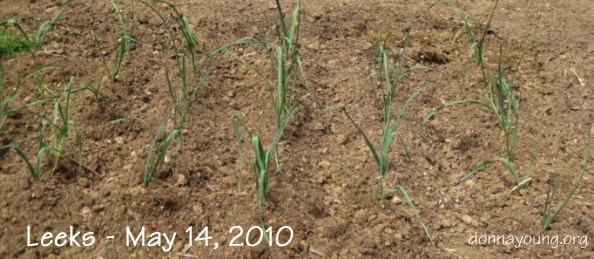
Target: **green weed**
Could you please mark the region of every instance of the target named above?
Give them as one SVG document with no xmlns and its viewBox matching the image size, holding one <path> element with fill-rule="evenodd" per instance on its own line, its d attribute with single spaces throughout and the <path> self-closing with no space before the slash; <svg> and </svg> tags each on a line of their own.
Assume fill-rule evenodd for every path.
<svg viewBox="0 0 594 259">
<path fill-rule="evenodd" d="M 56 12 L 51 20 L 43 22 L 38 28 L 33 42 L 17 20 L 13 19 L 9 19 L 0 23 L 0 27 L 5 28 L 0 31 L 0 62 L 1 64 L 5 57 L 14 57 L 18 52 L 28 51 L 35 57 L 35 53 L 31 50 L 40 50 L 45 42 L 47 34 L 55 22 L 70 2 L 69 0 Z M 2 75 L 0 75 L 0 110 L 3 114 L 5 116 L 6 106 L 8 102 L 13 101 L 19 91 L 13 90 L 6 99 L 4 99 L 2 85 Z M 41 80 L 40 72 L 51 68 L 47 64 L 35 69 L 35 71 L 27 76 L 26 79 L 32 75 L 35 75 L 38 83 L 40 91 L 43 95 L 44 91 L 43 88 L 46 88 Z M 16 27 L 22 37 L 17 39 L 10 31 L 4 29 L 10 25 Z M 1 129 L 7 117 L 2 117 L 0 120 L 0 129 Z M 1 74 L 3 73 L 2 68 L 0 63 L 0 73 Z M 21 85 L 18 85 L 17 90 Z"/>
<path fill-rule="evenodd" d="M 70 3 L 70 0 L 60 7 L 51 20 L 43 22 L 36 31 L 34 41 L 31 41 L 30 37 L 24 30 L 20 24 L 14 19 L 9 19 L 4 22 L 0 23 L 0 27 L 4 27 L 10 24 L 16 27 L 19 31 L 23 37 L 26 43 L 26 46 L 30 46 L 33 50 L 40 50 L 45 42 L 47 34 L 52 27 L 55 22 L 64 10 Z"/>
<path fill-rule="evenodd" d="M 8 57 L 13 59 L 18 53 L 26 51 L 31 47 L 25 40 L 21 38 L 17 38 L 9 31 L 3 28 L 0 32 L 0 58 Z"/>
</svg>

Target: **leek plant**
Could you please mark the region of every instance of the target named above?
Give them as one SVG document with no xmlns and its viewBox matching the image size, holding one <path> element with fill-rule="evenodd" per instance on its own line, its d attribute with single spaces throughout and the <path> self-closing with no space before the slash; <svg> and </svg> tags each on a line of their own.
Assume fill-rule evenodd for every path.
<svg viewBox="0 0 594 259">
<path fill-rule="evenodd" d="M 559 186 L 560 179 L 562 178 L 562 173 L 559 173 L 556 180 L 551 179 L 549 183 L 546 199 L 544 206 L 544 210 L 542 216 L 542 224 L 543 230 L 547 230 L 549 226 L 557 217 L 561 211 L 567 204 L 577 189 L 583 178 L 587 168 L 589 162 L 591 149 L 592 140 L 592 136 L 594 129 L 591 125 L 588 137 L 588 142 L 586 150 L 586 154 L 584 160 L 584 164 L 582 167 L 578 180 L 574 186 L 569 193 L 567 197 L 558 209 L 558 210 L 551 214 L 551 209 L 554 198 L 557 190 Z"/>
<path fill-rule="evenodd" d="M 474 50 L 475 62 L 479 67 L 481 72 L 482 78 L 481 82 L 486 92 L 479 100 L 464 99 L 445 104 L 435 109 L 428 114 L 423 121 L 423 125 L 439 112 L 446 107 L 464 104 L 475 104 L 485 108 L 493 114 L 497 119 L 503 133 L 506 156 L 493 158 L 483 163 L 467 174 L 459 179 L 458 184 L 490 164 L 499 161 L 505 164 L 514 177 L 516 184 L 514 190 L 518 188 L 523 188 L 532 181 L 531 174 L 535 159 L 538 152 L 538 143 L 536 146 L 534 154 L 528 168 L 522 178 L 518 173 L 511 162 L 513 150 L 517 139 L 520 118 L 521 106 L 520 97 L 515 93 L 513 84 L 521 63 L 525 54 L 524 50 L 531 42 L 540 22 L 540 16 L 529 40 L 520 50 L 521 54 L 510 80 L 505 79 L 504 71 L 508 68 L 508 62 L 503 63 L 502 50 L 500 46 L 499 57 L 499 63 L 496 73 L 492 76 L 488 76 L 486 65 L 483 58 L 484 42 L 499 1 L 496 0 L 486 25 L 478 39 L 475 35 L 473 27 L 464 14 L 457 6 L 448 2 L 444 2 L 440 1 L 433 4 L 428 11 L 435 6 L 440 5 L 445 5 L 451 7 L 459 16 L 463 21 L 464 25 L 471 40 L 471 45 L 470 50 Z M 421 141 L 421 146 L 424 152 L 425 148 L 421 134 L 419 134 Z"/>
<path fill-rule="evenodd" d="M 389 158 L 388 154 L 392 143 L 397 133 L 397 128 L 401 118 L 404 114 L 409 103 L 422 91 L 429 85 L 427 84 L 417 89 L 403 104 L 398 114 L 393 118 L 392 113 L 394 96 L 400 81 L 410 72 L 413 70 L 438 71 L 435 69 L 423 66 L 414 66 L 404 70 L 404 60 L 409 40 L 410 30 L 405 40 L 403 48 L 397 66 L 391 62 L 389 57 L 385 49 L 385 42 L 376 41 L 376 47 L 379 65 L 377 65 L 375 74 L 384 87 L 382 89 L 382 113 L 381 111 L 383 135 L 377 150 L 365 133 L 358 125 L 350 115 L 344 106 L 343 111 L 349 120 L 354 126 L 363 138 L 379 168 L 379 194 L 381 206 L 384 206 L 386 198 L 393 193 L 399 191 L 403 194 L 411 208 L 420 222 L 427 236 L 433 245 L 435 245 L 429 232 L 419 215 L 407 192 L 402 186 L 398 186 L 385 190 L 385 179 L 389 169 Z"/>
</svg>

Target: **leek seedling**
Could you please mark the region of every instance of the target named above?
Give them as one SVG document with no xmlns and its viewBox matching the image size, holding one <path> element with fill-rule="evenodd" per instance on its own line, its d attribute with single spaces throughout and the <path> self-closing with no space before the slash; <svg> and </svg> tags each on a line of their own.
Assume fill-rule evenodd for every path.
<svg viewBox="0 0 594 259">
<path fill-rule="evenodd" d="M 403 70 L 404 59 L 410 34 L 410 30 L 405 40 L 403 49 L 400 55 L 399 63 L 397 67 L 392 63 L 389 62 L 389 57 L 385 50 L 385 45 L 376 40 L 377 49 L 379 52 L 379 66 L 376 66 L 376 75 L 380 81 L 383 81 L 384 87 L 382 92 L 383 96 L 383 110 L 382 117 L 383 135 L 380 143 L 378 152 L 365 133 L 357 124 L 350 115 L 348 111 L 343 106 L 343 111 L 349 120 L 363 137 L 371 153 L 379 168 L 379 178 L 380 204 L 384 205 L 387 196 L 397 191 L 401 191 L 417 217 L 432 244 L 435 245 L 429 232 L 416 210 L 408 194 L 402 186 L 398 186 L 385 191 L 385 179 L 386 175 L 389 170 L 389 163 L 388 152 L 396 134 L 400 119 L 404 114 L 409 103 L 422 91 L 429 85 L 426 85 L 416 90 L 404 103 L 396 118 L 392 118 L 392 108 L 394 93 L 399 82 L 402 79 L 411 71 L 417 69 L 429 71 L 438 71 L 424 66 L 416 66 Z"/>
<path fill-rule="evenodd" d="M 192 74 L 197 75 L 196 49 L 199 45 L 192 32 L 189 19 L 181 14 L 174 5 L 166 1 L 158 0 L 153 0 L 152 3 L 160 3 L 166 5 L 174 11 L 175 15 L 172 19 L 166 16 L 160 12 L 152 5 L 147 1 L 141 0 L 139 1 L 153 11 L 161 20 L 163 25 L 169 33 L 170 39 L 176 62 L 178 73 L 181 77 L 182 85 L 179 89 L 174 88 L 170 75 L 170 70 L 165 65 L 165 74 L 168 91 L 173 103 L 173 107 L 171 112 L 166 118 L 155 135 L 151 133 L 152 141 L 146 163 L 143 182 L 145 186 L 148 186 L 154 174 L 158 174 L 164 162 L 165 155 L 171 142 L 175 139 L 179 139 L 177 148 L 174 153 L 178 151 L 181 144 L 181 132 L 192 104 L 196 97 L 198 91 L 216 67 L 216 64 L 210 67 L 195 86 L 191 89 L 188 77 L 188 72 L 186 64 L 186 60 L 185 47 L 191 53 L 192 59 Z M 183 48 L 178 48 L 174 31 L 168 23 L 172 20 L 177 24 L 182 32 L 185 43 Z M 146 44 L 143 44 L 161 51 L 164 63 L 166 63 L 167 55 L 165 46 L 157 47 Z M 166 123 L 169 119 L 173 119 L 174 125 L 173 130 L 168 133 L 163 132 Z M 139 42 L 130 38 L 130 41 Z"/>
<path fill-rule="evenodd" d="M 285 21 L 285 15 L 278 0 L 276 2 L 280 23 L 277 27 L 278 46 L 276 56 L 270 50 L 266 42 L 253 38 L 247 38 L 226 45 L 212 52 L 204 58 L 200 62 L 235 45 L 254 43 L 261 46 L 267 55 L 272 65 L 276 79 L 275 86 L 256 68 L 242 61 L 248 68 L 255 72 L 263 79 L 270 90 L 271 100 L 274 111 L 276 131 L 274 139 L 268 148 L 264 149 L 258 136 L 253 136 L 242 121 L 235 115 L 231 117 L 238 141 L 241 170 L 244 159 L 238 122 L 242 124 L 250 136 L 256 157 L 252 163 L 252 167 L 257 179 L 257 187 L 259 195 L 259 208 L 260 216 L 262 220 L 262 205 L 266 200 L 268 189 L 268 178 L 272 156 L 274 156 L 277 170 L 282 171 L 278 159 L 277 147 L 286 126 L 294 114 L 295 110 L 302 100 L 309 97 L 321 108 L 320 102 L 310 94 L 297 47 L 299 27 L 300 1 L 297 1 L 296 7 L 291 16 L 289 25 Z M 295 101 L 294 96 L 295 87 L 299 76 L 303 79 L 308 93 Z M 241 178 L 238 177 L 238 192 L 241 187 Z"/>
<path fill-rule="evenodd" d="M 76 123 L 70 119 L 70 103 L 71 95 L 73 92 L 72 85 L 77 77 L 71 77 L 66 92 L 66 102 L 64 106 L 59 102 L 54 102 L 54 108 L 53 121 L 46 118 L 42 121 L 38 140 L 39 144 L 35 168 L 32 165 L 20 146 L 12 144 L 3 146 L 0 150 L 13 148 L 21 158 L 26 162 L 28 170 L 29 170 L 35 180 L 39 180 L 41 175 L 41 170 L 44 154 L 47 158 L 52 151 L 55 157 L 54 160 L 53 165 L 50 171 L 50 176 L 53 176 L 59 164 L 63 151 L 63 146 L 64 142 L 69 135 L 71 126 L 75 132 L 76 141 L 78 148 L 78 172 L 80 173 L 83 166 L 82 163 L 82 141 Z M 47 127 L 48 123 L 54 128 L 55 132 L 53 139 L 53 146 L 50 146 L 45 136 L 45 131 Z M 75 90 L 86 89 L 88 88 L 79 88 Z"/>
<path fill-rule="evenodd" d="M 145 169 L 143 183 L 145 187 L 149 184 L 154 174 L 159 172 L 164 162 L 164 159 L 169 146 L 174 139 L 175 138 L 181 138 L 180 131 L 176 129 L 174 129 L 167 134 L 164 130 L 167 122 L 173 114 L 173 111 L 168 114 L 155 135 L 153 135 L 153 140 L 148 152 Z M 181 141 L 179 141 L 177 147 L 173 153 L 177 153 L 181 145 Z M 154 158 L 155 154 L 157 156 L 156 161 Z M 163 132 L 164 139 L 161 138 Z"/>
<path fill-rule="evenodd" d="M 256 188 L 258 191 L 258 208 L 259 216 L 262 227 L 264 227 L 263 214 L 263 210 L 262 205 L 266 202 L 269 189 L 268 181 L 270 169 L 270 164 L 272 157 L 276 152 L 278 144 L 282 135 L 283 131 L 299 104 L 299 102 L 291 107 L 287 114 L 287 116 L 277 131 L 275 136 L 272 142 L 268 148 L 264 149 L 259 137 L 252 134 L 243 122 L 235 114 L 230 117 L 238 142 L 238 151 L 240 158 L 240 169 L 238 179 L 238 189 L 237 202 L 235 211 L 237 211 L 240 198 L 241 184 L 241 173 L 243 169 L 244 158 L 242 141 L 238 122 L 242 125 L 248 133 L 252 141 L 255 153 L 255 157 L 252 162 L 252 168 L 256 178 Z M 265 237 L 268 243 L 270 244 L 268 237 Z"/>
<path fill-rule="evenodd" d="M 71 77 L 68 86 L 68 92 L 66 98 L 66 104 L 63 110 L 61 103 L 56 102 L 54 106 L 54 115 L 53 124 L 58 133 L 57 135 L 54 135 L 54 146 L 52 149 L 56 154 L 54 165 L 50 172 L 50 175 L 53 175 L 59 164 L 60 156 L 62 152 L 62 147 L 65 140 L 69 133 L 70 125 L 74 128 L 76 135 L 76 140 L 78 147 L 78 157 L 79 159 L 78 164 L 80 173 L 82 165 L 82 147 L 81 138 L 78 129 L 75 122 L 70 119 L 70 108 L 71 86 L 74 81 L 75 77 Z M 62 122 L 59 124 L 57 123 Z"/>
<path fill-rule="evenodd" d="M 426 85 L 418 89 L 406 100 L 396 118 L 392 118 L 392 106 L 394 94 L 400 80 L 406 76 L 411 70 L 419 69 L 429 71 L 437 71 L 434 69 L 423 66 L 415 66 L 402 71 L 404 56 L 408 45 L 409 35 L 407 35 L 401 55 L 398 67 L 391 63 L 390 64 L 388 55 L 385 51 L 383 44 L 378 47 L 381 62 L 379 68 L 383 71 L 377 71 L 376 74 L 383 82 L 384 86 L 382 94 L 383 94 L 382 119 L 383 133 L 382 140 L 380 144 L 379 153 L 377 153 L 375 148 L 363 131 L 352 118 L 347 110 L 343 106 L 343 110 L 347 117 L 363 137 L 373 156 L 379 167 L 380 179 L 380 200 L 383 205 L 386 195 L 384 188 L 384 184 L 385 176 L 388 171 L 388 152 L 391 145 L 401 118 L 404 114 L 409 103 L 415 97 L 428 86 Z"/>
<path fill-rule="evenodd" d="M 577 182 L 557 211 L 553 214 L 551 214 L 551 210 L 552 204 L 562 175 L 561 172 L 554 183 L 549 183 L 546 199 L 544 206 L 544 210 L 542 216 L 542 224 L 543 230 L 547 230 L 550 224 L 554 221 L 561 211 L 567 204 L 570 199 L 571 198 L 581 182 L 586 171 L 589 162 L 591 149 L 592 140 L 592 136 L 594 129 L 591 124 L 588 139 L 588 141 L 584 164 Z"/>
<path fill-rule="evenodd" d="M 33 167 L 26 155 L 22 149 L 19 145 L 18 145 L 11 144 L 0 147 L 0 151 L 4 150 L 5 149 L 14 149 L 17 153 L 25 162 L 27 166 L 27 168 L 36 182 L 40 180 L 40 158 L 46 150 L 39 150 L 38 153 L 38 160 L 37 167 Z"/>
<path fill-rule="evenodd" d="M 257 181 L 256 184 L 258 191 L 258 203 L 260 210 L 260 215 L 262 215 L 262 204 L 267 200 L 268 188 L 268 178 L 270 170 L 270 163 L 274 154 L 276 153 L 277 147 L 284 130 L 290 119 L 293 115 L 299 103 L 299 102 L 292 106 L 276 134 L 271 144 L 265 150 L 259 137 L 252 134 L 245 125 L 236 115 L 232 115 L 231 119 L 238 142 L 238 150 L 240 158 L 240 172 L 241 172 L 245 158 L 244 158 L 242 141 L 238 122 L 244 127 L 252 141 L 255 152 L 255 157 L 252 162 L 252 168 L 256 176 Z M 238 188 L 240 190 L 241 178 L 238 178 Z"/>
<path fill-rule="evenodd" d="M 143 179 L 143 184 L 145 187 L 149 185 L 154 175 L 159 173 L 164 161 L 166 153 L 172 141 L 178 138 L 181 138 L 180 131 L 175 129 L 168 133 L 164 132 L 166 123 L 174 113 L 170 112 L 162 123 L 157 133 L 155 134 L 150 124 L 144 120 L 136 117 L 122 118 L 110 121 L 97 128 L 98 129 L 111 124 L 130 121 L 137 121 L 146 126 L 149 132 L 152 142 L 148 152 Z M 177 147 L 174 152 L 175 154 L 179 149 L 181 144 L 180 140 Z"/>
<path fill-rule="evenodd" d="M 291 16 L 288 25 L 285 21 L 285 15 L 278 0 L 276 0 L 277 10 L 279 14 L 280 24 L 277 28 L 278 45 L 275 56 L 265 41 L 253 38 L 246 38 L 223 46 L 213 51 L 199 61 L 202 62 L 211 57 L 233 46 L 254 43 L 262 47 L 271 62 L 276 80 L 274 85 L 256 68 L 242 61 L 243 64 L 256 73 L 263 79 L 270 90 L 271 101 L 274 111 L 275 119 L 275 123 L 277 134 L 282 131 L 283 125 L 291 116 L 296 104 L 306 98 L 311 98 L 319 108 L 323 108 L 321 104 L 314 96 L 309 93 L 309 89 L 297 47 L 298 43 L 300 4 L 298 0 L 296 7 Z M 300 75 L 303 80 L 307 93 L 295 101 L 295 89 Z M 275 145 L 273 152 L 277 169 L 282 172 L 279 162 Z M 324 114 L 330 108 L 322 110 Z M 318 122 L 317 118 L 311 126 Z"/>
<path fill-rule="evenodd" d="M 191 73 L 197 76 L 197 67 L 199 64 L 196 59 L 196 50 L 199 45 L 191 30 L 189 18 L 181 14 L 174 5 L 166 1 L 158 0 L 152 2 L 165 4 L 174 11 L 175 15 L 172 19 L 166 16 L 157 10 L 152 5 L 145 1 L 141 0 L 139 1 L 151 9 L 162 21 L 163 25 L 169 33 L 170 39 L 176 62 L 177 69 L 181 79 L 182 84 L 180 88 L 176 89 L 172 83 L 170 75 L 170 70 L 165 65 L 165 73 L 168 90 L 174 106 L 174 113 L 172 118 L 176 129 L 180 130 L 183 126 L 190 107 L 197 93 L 208 77 L 214 70 L 217 65 L 213 65 L 202 77 L 195 87 L 191 88 L 188 78 L 189 73 L 187 67 L 185 49 L 189 51 L 191 55 L 192 68 Z M 169 24 L 169 20 L 173 20 L 179 27 L 183 35 L 184 47 L 178 48 L 174 31 Z M 166 49 L 164 46 L 158 49 L 162 51 L 164 64 L 167 56 Z"/>
<path fill-rule="evenodd" d="M 122 30 L 122 37 L 119 45 L 115 53 L 115 59 L 113 73 L 111 77 L 111 82 L 115 82 L 120 72 L 121 66 L 123 62 L 124 56 L 127 52 L 130 56 L 130 49 L 131 49 L 129 40 L 132 39 L 128 35 L 126 26 L 121 12 L 116 4 L 114 0 L 110 0 L 113 7 L 119 19 Z"/>
<path fill-rule="evenodd" d="M 515 145 L 517 136 L 521 110 L 520 99 L 513 91 L 513 83 L 517 72 L 523 59 L 525 47 L 531 43 L 531 40 L 535 34 L 540 21 L 540 16 L 529 40 L 522 48 L 520 57 L 510 80 L 508 81 L 504 79 L 504 71 L 507 67 L 507 63 L 502 65 L 502 47 L 500 47 L 498 71 L 491 77 L 487 76 L 486 66 L 483 59 L 484 41 L 499 1 L 496 1 L 487 23 L 479 39 L 475 37 L 472 26 L 468 21 L 463 12 L 457 7 L 451 3 L 439 1 L 432 5 L 428 11 L 436 5 L 445 5 L 451 7 L 460 17 L 463 21 L 472 43 L 470 49 L 474 49 L 474 53 L 476 62 L 479 66 L 482 74 L 482 82 L 487 93 L 480 97 L 485 100 L 471 100 L 465 99 L 448 103 L 436 108 L 425 117 L 423 125 L 444 108 L 451 106 L 463 104 L 476 104 L 485 108 L 495 115 L 503 132 L 506 151 L 506 157 L 497 157 L 485 162 L 466 175 L 460 178 L 458 184 L 490 164 L 497 161 L 503 162 L 514 176 L 516 183 L 515 189 L 523 187 L 532 180 L 531 175 L 532 169 L 538 150 L 538 144 L 536 145 L 535 152 L 529 167 L 526 172 L 523 178 L 519 176 L 511 162 L 512 153 Z M 425 150 L 421 134 L 421 147 Z M 422 132 L 423 126 L 420 127 Z"/>
</svg>

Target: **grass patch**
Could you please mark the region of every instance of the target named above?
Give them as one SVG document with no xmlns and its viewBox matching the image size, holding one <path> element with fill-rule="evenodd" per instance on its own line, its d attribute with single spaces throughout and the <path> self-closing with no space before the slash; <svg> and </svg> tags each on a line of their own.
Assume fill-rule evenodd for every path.
<svg viewBox="0 0 594 259">
<path fill-rule="evenodd" d="M 5 27 L 8 25 L 12 25 L 17 28 L 24 40 L 27 46 L 28 46 L 34 50 L 40 50 L 44 44 L 46 39 L 47 34 L 52 27 L 55 22 L 70 3 L 70 0 L 63 5 L 58 9 L 51 20 L 44 21 L 38 28 L 32 41 L 29 36 L 22 27 L 19 22 L 14 19 L 9 19 L 1 23 L 0 22 L 0 27 Z"/>
<path fill-rule="evenodd" d="M 4 59 L 5 57 L 12 58 L 16 57 L 16 54 L 27 51 L 29 50 L 30 46 L 26 40 L 22 38 L 18 38 L 11 32 L 3 28 L 0 32 L 0 58 Z"/>
</svg>

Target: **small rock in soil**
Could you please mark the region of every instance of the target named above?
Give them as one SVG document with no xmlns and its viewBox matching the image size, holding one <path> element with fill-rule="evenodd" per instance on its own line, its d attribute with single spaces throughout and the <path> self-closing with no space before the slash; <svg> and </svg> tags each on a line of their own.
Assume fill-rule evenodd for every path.
<svg viewBox="0 0 594 259">
<path fill-rule="evenodd" d="M 363 210 L 357 210 L 359 211 L 355 212 L 354 219 L 354 221 L 356 224 L 363 225 L 366 223 L 366 218 L 367 210 L 361 209 Z"/>
<path fill-rule="evenodd" d="M 330 167 L 330 162 L 325 160 L 323 162 L 322 160 L 319 164 L 318 162 L 318 165 L 326 169 Z"/>
<path fill-rule="evenodd" d="M 440 226 L 440 228 L 449 228 L 453 226 L 453 222 L 447 219 L 442 219 L 439 224 Z"/>
<path fill-rule="evenodd" d="M 114 139 L 116 143 L 120 145 L 124 144 L 124 137 L 120 136 L 116 137 Z"/>
<path fill-rule="evenodd" d="M 337 135 L 336 140 L 338 144 L 344 144 L 346 142 L 347 138 L 345 135 Z"/>
<path fill-rule="evenodd" d="M 326 225 L 324 233 L 328 236 L 332 238 L 335 238 L 343 234 L 347 227 L 349 223 L 349 221 L 342 218 L 338 218 Z"/>
<path fill-rule="evenodd" d="M 391 201 L 393 203 L 391 204 L 398 205 L 402 204 L 402 198 L 401 200 L 398 196 L 394 196 Z"/>
<path fill-rule="evenodd" d="M 202 206 L 198 204 L 197 204 L 192 207 L 192 208 L 195 213 L 197 213 L 197 215 L 198 215 L 202 214 L 203 210 Z"/>
<path fill-rule="evenodd" d="M 460 219 L 463 220 L 461 221 L 467 225 L 474 226 L 478 226 L 478 222 L 470 216 L 468 215 L 462 215 Z"/>
<path fill-rule="evenodd" d="M 186 177 L 182 174 L 178 174 L 177 177 L 177 185 L 180 186 L 186 185 L 188 181 Z"/>
<path fill-rule="evenodd" d="M 78 183 L 82 186 L 86 188 L 89 187 L 90 183 L 89 185 L 89 180 L 87 178 L 83 177 L 81 177 L 80 179 L 79 177 Z"/>
<path fill-rule="evenodd" d="M 449 198 L 445 198 L 438 200 L 438 201 L 436 205 L 439 209 L 446 209 L 448 210 L 453 208 L 453 200 Z"/>
</svg>

